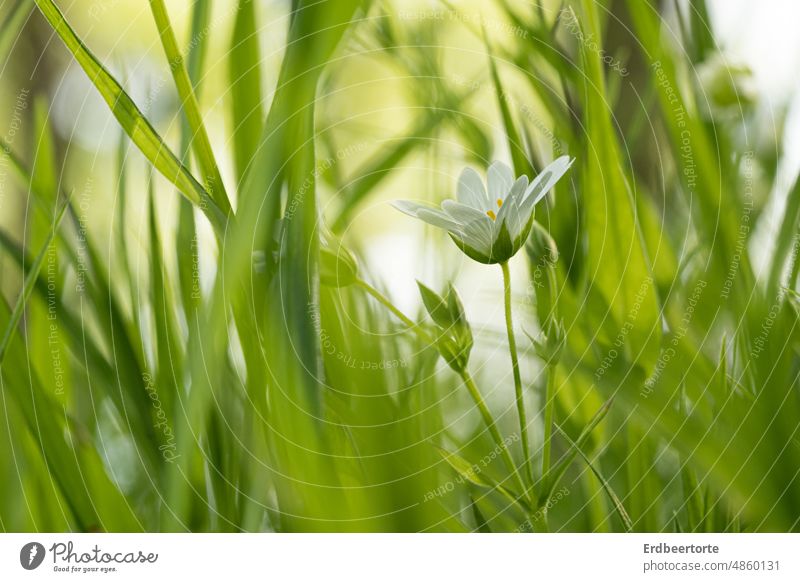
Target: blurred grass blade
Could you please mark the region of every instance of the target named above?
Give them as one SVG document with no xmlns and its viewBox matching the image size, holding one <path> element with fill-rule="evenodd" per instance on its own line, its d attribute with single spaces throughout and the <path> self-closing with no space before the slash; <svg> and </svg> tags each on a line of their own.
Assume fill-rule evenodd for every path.
<svg viewBox="0 0 800 582">
<path fill-rule="evenodd" d="M 775 249 L 770 267 L 768 283 L 767 297 L 771 298 L 776 296 L 778 289 L 782 286 L 787 266 L 786 262 L 796 238 L 797 225 L 800 218 L 800 174 L 796 179 L 788 195 L 782 221 L 777 235 Z M 787 284 L 792 288 L 796 282 L 791 278 Z M 789 265 L 789 273 L 794 272 L 794 265 Z"/>
<path fill-rule="evenodd" d="M 533 177 L 535 172 L 525 152 L 524 144 L 520 133 L 517 128 L 508 104 L 509 97 L 502 85 L 491 46 L 484 30 L 484 41 L 488 55 L 491 75 L 506 134 L 507 141 L 515 172 L 514 176 L 525 175 Z"/>
<path fill-rule="evenodd" d="M 195 153 L 200 171 L 206 178 L 206 190 L 224 214 L 229 215 L 231 211 L 230 202 L 218 167 L 195 93 L 180 50 L 163 0 L 150 0 L 150 6 L 170 68 L 192 135 L 190 142 Z"/>
<path fill-rule="evenodd" d="M 121 86 L 81 41 L 52 0 L 34 0 L 49 23 L 84 70 L 92 83 L 97 89 L 126 133 L 150 162 L 191 201 L 202 209 L 218 233 L 223 232 L 227 221 L 226 214 L 208 194 L 203 187 L 179 161 Z"/>
<path fill-rule="evenodd" d="M 233 127 L 234 160 L 236 165 L 238 183 L 243 183 L 248 168 L 256 153 L 261 137 L 264 115 L 261 94 L 261 58 L 256 17 L 255 3 L 251 0 L 238 0 L 238 6 L 229 53 L 229 78 Z"/>
<path fill-rule="evenodd" d="M 624 347 L 631 364 L 639 364 L 648 376 L 658 358 L 661 336 L 661 319 L 649 261 L 646 255 L 637 215 L 635 198 L 641 195 L 625 174 L 626 161 L 622 156 L 607 99 L 605 76 L 600 56 L 581 45 L 585 74 L 584 86 L 586 105 L 584 117 L 587 132 L 586 157 L 584 167 L 582 200 L 584 204 L 583 213 L 588 234 L 587 253 L 589 293 L 599 293 L 609 308 L 610 316 L 605 324 L 611 336 L 616 335 L 623 326 L 629 326 Z M 591 0 L 582 0 L 586 26 L 583 32 L 590 38 L 601 38 L 597 8 Z M 618 260 L 620 252 L 624 254 L 625 261 Z"/>
<path fill-rule="evenodd" d="M 18 297 L 0 343 L 0 366 L 3 363 L 9 343 L 21 319 L 27 303 L 34 288 L 45 257 L 49 247 L 55 237 L 62 219 L 69 203 L 69 198 L 62 203 L 61 207 L 57 212 L 53 220 L 52 227 L 39 253 L 25 275 L 22 290 Z"/>
<path fill-rule="evenodd" d="M 177 240 L 175 255 L 178 266 L 178 279 L 181 302 L 187 321 L 192 320 L 201 302 L 201 295 L 199 285 L 199 243 L 193 205 L 183 196 L 179 201 Z M 190 43 L 187 60 L 187 72 L 192 83 L 195 95 L 200 99 L 202 84 L 202 74 L 208 49 L 209 30 L 212 7 L 212 0 L 198 0 L 193 3 L 191 23 Z M 182 116 L 180 150 L 183 162 L 188 165 L 191 152 L 192 131 L 186 116 Z M 190 249 L 190 252 L 183 252 L 183 249 Z"/>
<path fill-rule="evenodd" d="M 10 12 L 0 25 L 0 63 L 5 63 L 9 52 L 15 41 L 19 38 L 19 34 L 23 28 L 28 18 L 33 7 L 33 0 L 18 0 Z"/>
<path fill-rule="evenodd" d="M 562 435 L 570 444 L 584 461 L 598 480 L 611 501 L 626 530 L 630 533 L 633 529 L 633 524 L 620 499 L 611 486 L 596 467 L 589 457 L 583 452 L 582 447 L 575 443 L 563 429 L 556 423 L 555 426 Z"/>
<path fill-rule="evenodd" d="M 555 488 L 575 458 L 578 454 L 578 449 L 585 443 L 599 423 L 603 420 L 610 409 L 613 399 L 609 399 L 603 405 L 595 414 L 590 421 L 583 429 L 577 439 L 573 441 L 573 445 L 559 460 L 556 464 L 551 467 L 547 474 L 543 475 L 540 482 L 541 486 L 537 492 L 539 503 L 546 503 L 551 497 Z"/>
<path fill-rule="evenodd" d="M 496 482 L 490 478 L 478 467 L 456 454 L 436 446 L 441 457 L 463 478 L 467 481 L 480 487 L 498 491 L 504 497 L 512 503 L 518 505 L 527 512 L 531 510 L 530 506 L 522 495 L 518 495 L 506 487 Z"/>
</svg>

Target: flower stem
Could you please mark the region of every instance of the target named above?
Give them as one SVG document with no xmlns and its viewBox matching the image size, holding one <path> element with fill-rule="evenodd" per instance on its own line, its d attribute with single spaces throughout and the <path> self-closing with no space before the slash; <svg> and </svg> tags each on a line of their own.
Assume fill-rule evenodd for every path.
<svg viewBox="0 0 800 582">
<path fill-rule="evenodd" d="M 510 273 L 508 262 L 501 262 L 504 284 L 504 294 L 505 316 L 515 389 L 516 402 L 518 413 L 523 452 L 523 472 L 531 485 L 533 484 L 533 477 L 530 462 L 530 452 L 527 425 L 527 420 L 524 402 L 515 336 L 513 329 L 513 322 L 511 304 L 511 288 Z"/>
<path fill-rule="evenodd" d="M 513 475 L 517 485 L 520 489 L 520 495 L 524 498 L 529 498 L 529 493 L 511 456 L 506 443 L 503 439 L 496 425 L 495 421 L 478 388 L 468 370 L 464 368 L 459 374 L 480 414 L 508 469 Z M 433 338 L 422 328 L 391 303 L 391 301 L 371 285 L 365 281 L 358 279 L 355 283 L 384 306 L 413 331 L 426 343 L 439 349 Z"/>
<path fill-rule="evenodd" d="M 517 485 L 520 489 L 520 494 L 524 497 L 528 497 L 528 489 L 525 485 L 510 454 L 506 443 L 502 438 L 495 421 L 474 381 L 468 371 L 465 369 L 459 373 L 483 419 L 492 438 L 499 449 L 504 461 L 514 476 Z"/>
<path fill-rule="evenodd" d="M 355 283 L 390 311 L 416 334 L 423 341 L 431 345 L 435 345 L 434 339 L 422 328 L 416 323 L 408 317 L 401 311 L 385 296 L 378 290 L 362 279 L 357 279 Z"/>
<path fill-rule="evenodd" d="M 551 441 L 552 435 L 553 417 L 555 401 L 556 364 L 552 363 L 548 365 L 547 378 L 544 406 L 544 431 L 542 461 L 542 477 L 548 475 L 550 468 Z"/>
</svg>

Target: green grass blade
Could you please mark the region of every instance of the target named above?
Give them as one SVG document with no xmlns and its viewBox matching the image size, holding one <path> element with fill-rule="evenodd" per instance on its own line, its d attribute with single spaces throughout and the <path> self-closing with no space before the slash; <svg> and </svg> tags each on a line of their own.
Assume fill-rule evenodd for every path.
<svg viewBox="0 0 800 582">
<path fill-rule="evenodd" d="M 786 263 L 795 239 L 798 221 L 800 217 L 800 176 L 798 176 L 788 196 L 785 209 L 783 213 L 783 220 L 780 226 L 776 241 L 776 245 L 769 271 L 767 297 L 775 297 L 778 289 L 783 285 L 783 278 L 787 267 Z M 789 279 L 788 286 L 794 286 L 794 279 Z M 794 265 L 790 265 L 789 272 L 794 271 Z"/>
<path fill-rule="evenodd" d="M 605 417 L 611 406 L 613 400 L 609 399 L 595 414 L 573 443 L 578 446 L 573 446 L 567 453 L 562 456 L 556 464 L 552 466 L 547 474 L 543 475 L 540 482 L 542 487 L 537 491 L 539 503 L 545 503 L 552 495 L 556 487 L 570 465 L 574 460 L 578 453 L 578 447 L 582 446 L 591 435 L 593 431 Z"/>
<path fill-rule="evenodd" d="M 13 45 L 28 18 L 33 7 L 33 0 L 19 0 L 0 26 L 0 63 L 5 63 L 8 53 Z"/>
<path fill-rule="evenodd" d="M 519 505 L 525 512 L 530 512 L 531 508 L 524 496 L 514 492 L 490 478 L 485 472 L 462 457 L 456 454 L 441 448 L 437 447 L 437 450 L 442 458 L 464 479 L 469 482 L 480 487 L 498 491 L 504 497 L 513 504 Z"/>
<path fill-rule="evenodd" d="M 509 94 L 503 88 L 489 41 L 484 30 L 484 40 L 489 59 L 491 77 L 493 83 L 505 130 L 509 149 L 516 175 L 526 175 L 530 177 L 534 176 L 534 170 L 525 152 L 524 144 L 511 113 L 508 103 Z"/>
<path fill-rule="evenodd" d="M 251 0 L 240 0 L 229 50 L 229 71 L 230 91 L 232 99 L 231 108 L 233 127 L 234 157 L 237 173 L 238 182 L 243 183 L 246 172 L 256 153 L 261 137 L 264 115 L 261 93 L 261 60 L 256 18 L 255 3 Z"/>
<path fill-rule="evenodd" d="M 11 314 L 11 316 L 0 342 L 0 366 L 3 363 L 9 343 L 21 319 L 26 306 L 38 278 L 41 267 L 50 245 L 56 235 L 58 228 L 67 208 L 69 201 L 65 200 L 56 214 L 53 221 L 52 228 L 47 237 L 40 251 L 33 262 L 25 276 L 22 291 L 18 297 Z"/>
<path fill-rule="evenodd" d="M 164 51 L 169 62 L 170 68 L 192 135 L 191 143 L 202 175 L 206 177 L 206 190 L 225 215 L 231 214 L 231 207 L 202 116 L 195 92 L 180 50 L 163 0 L 150 0 L 150 5 Z"/>
<path fill-rule="evenodd" d="M 186 198 L 181 198 L 179 203 L 176 254 L 178 269 L 178 279 L 181 302 L 187 321 L 192 319 L 200 304 L 199 273 L 199 244 L 193 206 Z M 188 51 L 187 64 L 187 72 L 194 88 L 195 95 L 200 99 L 202 74 L 208 49 L 208 32 L 213 2 L 209 0 L 197 0 L 193 5 L 190 37 L 192 41 Z M 183 161 L 188 164 L 191 149 L 192 131 L 185 115 L 181 120 L 181 145 L 180 149 Z M 181 249 L 189 249 L 191 252 L 182 252 Z"/>
<path fill-rule="evenodd" d="M 177 187 L 189 200 L 202 209 L 218 233 L 223 232 L 227 221 L 227 215 L 210 196 L 203 187 L 180 162 L 168 147 L 130 97 L 80 39 L 52 0 L 35 0 L 38 7 L 49 23 L 84 70 L 93 84 L 106 102 L 123 129 L 152 165 Z"/>
<path fill-rule="evenodd" d="M 557 424 L 555 424 L 556 428 L 569 443 L 584 461 L 600 483 L 604 491 L 611 501 L 614 508 L 617 514 L 621 520 L 627 532 L 633 531 L 633 524 L 621 501 L 609 483 L 600 472 L 595 465 L 584 452 L 581 446 L 575 443 L 563 429 Z"/>
<path fill-rule="evenodd" d="M 585 147 L 582 202 L 584 206 L 582 210 L 589 239 L 587 243 L 587 269 L 591 274 L 590 293 L 599 293 L 609 307 L 609 317 L 606 326 L 612 337 L 625 325 L 631 326 L 623 349 L 628 350 L 630 363 L 640 364 L 647 374 L 657 361 L 661 336 L 661 321 L 658 302 L 652 280 L 651 265 L 645 251 L 636 209 L 635 197 L 642 195 L 624 171 L 628 162 L 623 158 L 609 109 L 603 65 L 599 55 L 589 51 L 581 44 L 582 58 L 584 63 L 586 104 L 584 115 L 588 141 Z M 596 5 L 584 0 L 585 26 L 584 34 L 601 39 Z M 633 311 L 638 314 L 632 322 L 630 315 Z M 619 260 L 619 253 L 623 253 L 624 260 Z"/>
</svg>

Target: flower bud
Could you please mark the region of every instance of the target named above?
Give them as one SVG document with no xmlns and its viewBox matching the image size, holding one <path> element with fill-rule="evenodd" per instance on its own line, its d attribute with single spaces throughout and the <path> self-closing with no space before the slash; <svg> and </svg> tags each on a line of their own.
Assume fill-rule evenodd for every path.
<svg viewBox="0 0 800 582">
<path fill-rule="evenodd" d="M 562 354 L 565 343 L 565 331 L 562 323 L 551 318 L 546 328 L 538 340 L 532 340 L 534 345 L 535 350 L 540 359 L 552 365 L 558 362 Z"/>
<path fill-rule="evenodd" d="M 555 241 L 551 236 L 538 222 L 534 221 L 530 236 L 526 245 L 526 251 L 532 264 L 540 266 L 554 265 L 558 260 L 559 256 L 557 247 Z"/>
<path fill-rule="evenodd" d="M 473 336 L 465 315 L 462 303 L 454 287 L 449 284 L 445 298 L 441 296 L 423 284 L 418 281 L 418 285 L 426 310 L 434 321 L 435 327 L 437 347 L 445 360 L 454 371 L 461 372 L 466 368 L 473 345 Z"/>
</svg>

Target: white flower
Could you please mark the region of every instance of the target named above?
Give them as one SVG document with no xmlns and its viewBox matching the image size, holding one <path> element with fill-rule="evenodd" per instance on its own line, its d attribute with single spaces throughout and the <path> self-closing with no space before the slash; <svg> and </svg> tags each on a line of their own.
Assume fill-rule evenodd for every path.
<svg viewBox="0 0 800 582">
<path fill-rule="evenodd" d="M 488 168 L 487 189 L 478 174 L 470 168 L 466 168 L 460 176 L 457 189 L 457 201 L 445 200 L 441 205 L 441 209 L 425 204 L 402 200 L 392 203 L 396 208 L 409 215 L 447 231 L 456 244 L 471 258 L 485 264 L 502 263 L 511 258 L 523 245 L 531 230 L 535 206 L 566 172 L 574 161 L 567 156 L 561 156 L 546 167 L 530 184 L 527 176 L 520 176 L 515 182 L 512 170 L 502 162 L 496 161 Z"/>
</svg>

